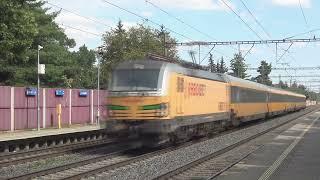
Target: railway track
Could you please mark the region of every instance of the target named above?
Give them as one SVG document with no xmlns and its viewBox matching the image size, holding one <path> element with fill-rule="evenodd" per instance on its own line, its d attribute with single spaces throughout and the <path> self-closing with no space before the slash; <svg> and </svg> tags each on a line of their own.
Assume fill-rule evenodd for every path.
<svg viewBox="0 0 320 180">
<path fill-rule="evenodd" d="M 29 179 L 33 178 L 37 179 L 80 179 L 80 178 L 111 170 L 125 166 L 135 162 L 141 161 L 146 159 L 178 149 L 186 147 L 192 144 L 198 142 L 203 141 L 206 139 L 204 138 L 188 142 L 176 147 L 169 147 L 162 149 L 140 149 L 142 148 L 135 149 L 132 147 L 116 152 L 108 154 L 77 162 L 68 164 L 54 168 L 46 169 L 39 171 L 21 175 L 13 177 L 7 179 Z M 135 146 L 140 146 L 140 144 L 136 144 Z"/>
<path fill-rule="evenodd" d="M 80 179 L 80 178 L 96 174 L 114 169 L 131 164 L 132 163 L 140 161 L 145 160 L 152 157 L 170 152 L 175 150 L 184 148 L 189 146 L 193 144 L 208 140 L 210 137 L 202 137 L 204 138 L 195 139 L 191 141 L 181 144 L 177 146 L 172 146 L 164 148 L 156 149 L 137 149 L 135 150 L 131 148 L 125 149 L 114 153 L 103 155 L 89 159 L 73 163 L 68 164 L 61 166 L 30 173 L 17 176 L 8 179 L 28 179 L 32 178 L 47 179 Z M 215 135 L 214 137 L 221 136 L 235 131 L 241 128 L 235 128 Z M 241 129 L 251 125 L 250 124 L 242 127 Z M 137 145 L 138 147 L 141 145 Z"/>
<path fill-rule="evenodd" d="M 254 140 L 268 133 L 289 123 L 301 117 L 314 112 L 318 110 L 318 109 L 312 109 L 307 111 L 301 115 L 290 120 L 268 129 L 248 138 L 242 140 L 237 143 L 233 144 L 213 153 L 180 167 L 160 176 L 154 179 L 160 180 L 169 179 L 175 180 L 196 179 L 213 179 L 254 152 L 264 145 L 260 142 Z M 250 142 L 253 142 L 247 146 L 246 144 Z"/>
<path fill-rule="evenodd" d="M 130 148 L 109 154 L 105 154 L 97 157 L 52 168 L 26 174 L 9 178 L 10 179 L 32 179 L 30 178 L 39 179 L 81 179 L 79 178 L 94 176 L 100 173 L 107 172 L 142 161 L 146 160 L 153 157 L 162 155 L 175 150 L 182 149 L 202 141 L 205 141 L 209 138 L 201 138 L 203 139 L 194 140 L 175 147 L 169 147 L 162 149 L 145 150 L 137 149 L 133 150 Z M 184 179 L 186 176 L 185 172 L 195 169 L 195 167 L 204 163 L 208 162 L 210 165 L 205 167 L 213 167 L 208 161 L 215 158 L 225 153 L 262 135 L 288 123 L 286 122 L 255 135 L 255 136 L 250 137 L 217 152 L 181 167 L 159 177 L 156 179 Z M 236 159 L 232 158 L 229 158 L 230 162 L 220 162 L 222 165 L 215 164 L 216 170 L 209 170 L 216 174 L 220 173 L 222 169 L 226 167 L 226 164 L 231 164 L 240 158 L 237 157 L 243 157 L 260 147 L 258 146 L 254 146 L 246 149 L 245 153 L 241 155 L 238 154 Z M 238 130 L 248 128 L 246 127 L 256 125 L 257 123 L 253 124 L 249 123 L 249 125 L 242 127 L 226 131 L 215 136 L 214 137 L 226 135 Z M 307 110 L 307 111 L 289 121 L 291 121 L 311 112 L 313 110 Z M 259 124 L 264 122 L 260 122 Z"/>
<path fill-rule="evenodd" d="M 114 141 L 110 139 L 101 139 L 92 141 L 86 142 L 84 142 L 73 144 L 64 145 L 60 146 L 56 146 L 43 149 L 38 149 L 27 151 L 20 151 L 15 153 L 11 153 L 5 154 L 0 155 L 0 168 L 5 167 L 11 165 L 15 165 L 20 163 L 36 161 L 37 160 L 47 158 L 59 156 L 67 153 L 71 153 L 77 151 L 83 151 L 91 148 L 94 147 L 106 146 L 110 144 L 114 143 Z"/>
</svg>

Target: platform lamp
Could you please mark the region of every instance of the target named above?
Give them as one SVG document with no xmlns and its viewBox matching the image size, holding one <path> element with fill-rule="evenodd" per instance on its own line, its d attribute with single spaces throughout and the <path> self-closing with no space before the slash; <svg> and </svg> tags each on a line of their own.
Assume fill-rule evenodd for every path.
<svg viewBox="0 0 320 180">
<path fill-rule="evenodd" d="M 40 108 L 39 99 L 40 101 L 39 97 L 40 93 L 39 94 L 40 86 L 40 79 L 39 75 L 41 74 L 45 74 L 45 66 L 44 64 L 40 64 L 40 51 L 43 47 L 40 45 L 38 45 L 38 49 L 37 49 L 38 54 L 37 63 L 37 128 L 38 132 L 40 129 Z"/>
</svg>

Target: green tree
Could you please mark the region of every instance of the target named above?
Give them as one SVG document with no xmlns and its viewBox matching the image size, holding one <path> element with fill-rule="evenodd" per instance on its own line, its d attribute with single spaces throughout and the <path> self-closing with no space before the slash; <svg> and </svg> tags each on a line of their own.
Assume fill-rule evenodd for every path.
<svg viewBox="0 0 320 180">
<path fill-rule="evenodd" d="M 80 47 L 78 52 L 70 52 L 70 48 L 76 47 L 75 41 L 68 38 L 64 32 L 54 20 L 58 16 L 59 12 L 49 12 L 49 9 L 43 7 L 45 1 L 31 0 L 17 1 L 3 0 L 0 3 L 0 49 L 0 84 L 7 85 L 22 85 L 27 86 L 36 84 L 37 47 L 40 45 L 44 47 L 40 52 L 40 63 L 46 64 L 46 74 L 40 76 L 41 80 L 41 86 L 50 87 L 71 87 L 82 88 L 93 87 L 95 83 L 93 74 L 95 70 L 94 64 L 95 60 L 95 52 L 89 50 L 84 46 Z"/>
<path fill-rule="evenodd" d="M 84 45 L 82 46 L 81 46 L 77 52 L 73 52 L 74 65 L 69 70 L 65 72 L 64 82 L 70 87 L 85 88 L 95 88 L 96 86 L 97 74 L 97 69 L 94 65 L 94 64 L 96 60 L 96 52 L 92 50 L 90 50 Z"/>
<path fill-rule="evenodd" d="M 212 54 L 210 52 L 209 61 L 209 66 L 208 64 L 210 72 L 217 72 L 217 68 L 214 62 Z"/>
<path fill-rule="evenodd" d="M 280 89 L 281 88 L 284 89 L 288 88 L 288 84 L 283 82 L 284 81 L 280 80 L 278 85 Z"/>
<path fill-rule="evenodd" d="M 244 79 L 250 77 L 246 74 L 247 66 L 245 63 L 245 59 L 243 58 L 241 53 L 237 54 L 234 54 L 234 58 L 231 60 L 230 65 L 232 71 L 231 75 L 235 77 L 238 77 Z"/>
<path fill-rule="evenodd" d="M 217 63 L 217 72 L 220 73 L 225 73 L 229 70 L 228 69 L 225 62 L 224 63 L 224 59 L 222 56 L 220 62 L 221 63 Z"/>
<path fill-rule="evenodd" d="M 126 30 L 124 29 L 121 21 L 119 21 L 116 28 L 110 31 L 106 32 L 103 36 L 103 44 L 100 50 L 99 49 L 99 54 L 102 58 L 101 63 L 101 77 L 103 77 L 101 80 L 103 85 L 105 86 L 108 84 L 109 74 L 113 65 L 124 60 L 128 60 L 141 59 L 145 57 L 147 53 L 163 54 L 163 48 L 164 42 L 163 33 L 166 33 L 165 41 L 168 43 L 176 41 L 172 38 L 169 33 L 165 32 L 163 28 L 159 30 L 153 29 L 150 27 L 139 24 Z M 166 47 L 167 56 L 173 58 L 177 58 L 177 50 L 174 44 Z"/>
<path fill-rule="evenodd" d="M 295 81 L 291 84 L 290 88 L 294 89 L 298 88 L 298 85 L 296 81 Z"/>
<path fill-rule="evenodd" d="M 35 0 L 15 1 L 9 0 L 1 0 L 0 3 L 0 50 L 0 60 L 2 64 L 12 65 L 17 64 L 23 63 L 28 60 L 27 57 L 27 50 L 31 47 L 34 37 L 38 34 L 38 30 L 36 20 L 34 13 L 30 9 L 40 4 Z"/>
<path fill-rule="evenodd" d="M 272 81 L 270 79 L 269 75 L 271 72 L 272 68 L 271 64 L 269 64 L 265 61 L 261 61 L 261 65 L 259 67 L 257 71 L 258 72 L 261 74 L 259 75 L 255 78 L 256 80 L 256 82 L 270 86 L 272 85 Z"/>
</svg>

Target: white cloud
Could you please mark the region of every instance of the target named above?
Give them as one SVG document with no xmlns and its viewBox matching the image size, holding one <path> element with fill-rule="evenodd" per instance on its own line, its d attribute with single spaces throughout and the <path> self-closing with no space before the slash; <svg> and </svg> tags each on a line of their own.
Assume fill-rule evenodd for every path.
<svg viewBox="0 0 320 180">
<path fill-rule="evenodd" d="M 154 1 L 148 0 L 151 2 L 153 2 L 162 7 L 171 8 L 175 8 L 187 10 L 225 10 L 228 8 L 219 0 L 152 0 Z M 228 5 L 232 7 L 234 7 L 234 6 L 229 0 L 225 0 Z"/>
<path fill-rule="evenodd" d="M 106 32 L 104 31 L 110 30 L 109 26 L 113 27 L 115 27 L 117 23 L 110 20 L 105 19 L 103 20 L 97 19 L 93 17 L 88 17 L 88 18 L 96 20 L 96 21 L 101 22 L 101 24 L 81 17 L 74 14 L 62 12 L 55 20 L 64 30 L 65 28 L 65 32 L 69 38 L 71 38 L 75 39 L 77 46 L 74 48 L 76 49 L 84 44 L 89 44 L 93 42 L 97 42 L 101 41 L 102 37 L 102 34 Z M 131 22 L 126 21 L 122 22 L 125 29 L 129 29 L 131 27 L 136 25 L 136 22 Z M 90 48 L 94 48 L 96 47 L 92 47 Z"/>
<path fill-rule="evenodd" d="M 84 44 L 87 44 L 93 41 L 96 41 L 101 39 L 101 37 L 99 37 L 107 28 L 106 26 L 100 25 L 92 21 L 83 18 L 74 14 L 64 12 L 59 15 L 58 16 L 55 20 L 64 30 L 65 28 L 65 32 L 69 38 L 74 38 L 77 44 L 76 48 Z M 103 22 L 111 25 L 111 23 Z"/>
<path fill-rule="evenodd" d="M 311 2 L 310 0 L 272 0 L 272 2 L 274 5 L 283 6 L 299 6 L 299 1 L 300 1 L 302 7 L 306 8 L 310 8 L 311 6 Z"/>
</svg>

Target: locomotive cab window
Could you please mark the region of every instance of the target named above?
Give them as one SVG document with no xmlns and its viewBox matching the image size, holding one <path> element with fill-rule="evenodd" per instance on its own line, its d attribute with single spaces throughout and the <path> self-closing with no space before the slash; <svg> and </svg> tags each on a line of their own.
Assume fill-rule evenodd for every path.
<svg viewBox="0 0 320 180">
<path fill-rule="evenodd" d="M 160 69 L 119 69 L 114 71 L 112 75 L 111 90 L 114 91 L 156 91 L 162 88 L 158 85 L 162 83 L 159 83 L 161 78 L 160 75 Z"/>
</svg>

